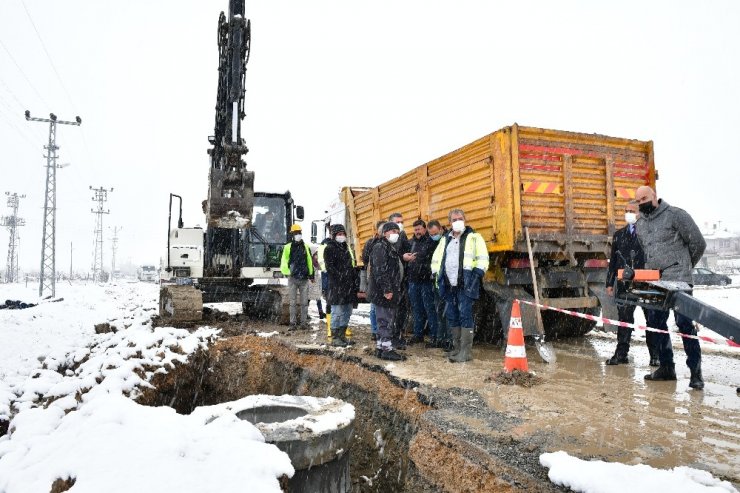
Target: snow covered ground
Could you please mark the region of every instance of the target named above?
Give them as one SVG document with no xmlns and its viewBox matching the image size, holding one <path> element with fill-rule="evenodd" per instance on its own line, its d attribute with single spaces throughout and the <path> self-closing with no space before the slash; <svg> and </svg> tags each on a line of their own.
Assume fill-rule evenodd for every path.
<svg viewBox="0 0 740 493">
<path fill-rule="evenodd" d="M 678 467 L 668 470 L 654 468 L 643 464 L 629 465 L 599 461 L 586 461 L 573 457 L 562 451 L 546 453 L 540 456 L 540 463 L 549 469 L 548 476 L 553 483 L 567 487 L 576 492 L 585 493 L 620 493 L 628 490 L 632 493 L 651 493 L 660 492 L 683 493 L 724 493 L 737 491 L 729 482 L 716 479 L 709 472 L 687 467 Z"/>
<path fill-rule="evenodd" d="M 192 333 L 181 329 L 151 326 L 150 317 L 156 308 L 157 284 L 123 282 L 116 284 L 59 284 L 56 295 L 65 299 L 55 302 L 44 301 L 38 306 L 22 310 L 0 310 L 0 420 L 11 418 L 9 433 L 0 439 L 0 493 L 47 493 L 55 480 L 75 479 L 74 492 L 178 491 L 183 493 L 209 491 L 243 491 L 246 484 L 255 491 L 280 491 L 277 477 L 294 475 L 289 457 L 265 441 L 256 427 L 229 414 L 206 420 L 200 415 L 180 416 L 168 407 L 144 407 L 131 400 L 156 372 L 166 372 L 175 361 L 183 361 L 196 349 L 204 347 L 217 338 L 217 330 L 203 326 Z M 15 299 L 37 303 L 36 286 L 0 285 L 0 300 Z M 96 335 L 94 324 L 107 322 L 117 330 Z"/>
</svg>

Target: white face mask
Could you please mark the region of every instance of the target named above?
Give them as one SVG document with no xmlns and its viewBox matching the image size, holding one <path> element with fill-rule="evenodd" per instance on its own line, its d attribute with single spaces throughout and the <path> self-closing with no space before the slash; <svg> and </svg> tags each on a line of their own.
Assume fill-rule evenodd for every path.
<svg viewBox="0 0 740 493">
<path fill-rule="evenodd" d="M 629 224 L 631 225 L 636 223 L 637 219 L 637 214 L 633 212 L 626 212 L 625 215 L 625 221 Z"/>
<path fill-rule="evenodd" d="M 388 238 L 388 241 L 393 244 L 397 242 L 400 236 L 398 233 L 391 233 Z"/>
<path fill-rule="evenodd" d="M 298 235 L 294 235 L 294 241 L 298 242 L 302 240 L 302 235 L 300 234 L 296 234 Z"/>
<path fill-rule="evenodd" d="M 452 222 L 452 230 L 455 232 L 463 232 L 465 229 L 465 224 L 464 220 L 456 220 Z"/>
<path fill-rule="evenodd" d="M 344 243 L 346 240 L 346 236 L 339 236 L 339 235 L 335 238 L 338 243 Z"/>
</svg>

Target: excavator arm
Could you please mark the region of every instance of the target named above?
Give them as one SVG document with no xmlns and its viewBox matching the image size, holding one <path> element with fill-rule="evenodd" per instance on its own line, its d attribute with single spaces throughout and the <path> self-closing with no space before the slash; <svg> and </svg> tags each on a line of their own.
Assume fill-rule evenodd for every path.
<svg viewBox="0 0 740 493">
<path fill-rule="evenodd" d="M 249 57 L 251 37 L 249 20 L 245 18 L 245 0 L 230 0 L 228 16 L 221 12 L 218 24 L 218 40 L 219 56 L 218 83 L 214 135 L 209 137 L 209 141 L 212 146 L 208 151 L 210 156 L 209 189 L 205 209 L 208 226 L 212 228 L 242 229 L 249 226 L 251 221 L 254 196 L 254 173 L 247 170 L 247 165 L 244 159 L 248 149 L 241 135 L 241 123 L 244 113 L 246 65 Z"/>
</svg>

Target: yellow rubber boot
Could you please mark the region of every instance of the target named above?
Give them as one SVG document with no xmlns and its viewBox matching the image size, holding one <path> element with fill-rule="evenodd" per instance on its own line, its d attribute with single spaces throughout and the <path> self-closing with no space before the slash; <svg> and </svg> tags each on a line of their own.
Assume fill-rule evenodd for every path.
<svg viewBox="0 0 740 493">
<path fill-rule="evenodd" d="M 352 336 L 352 332 L 350 328 L 348 326 L 345 330 L 345 336 L 347 340 L 351 340 Z"/>
<path fill-rule="evenodd" d="M 327 332 L 327 338 L 330 343 L 332 339 L 331 330 L 331 314 L 327 312 L 326 316 Z"/>
</svg>

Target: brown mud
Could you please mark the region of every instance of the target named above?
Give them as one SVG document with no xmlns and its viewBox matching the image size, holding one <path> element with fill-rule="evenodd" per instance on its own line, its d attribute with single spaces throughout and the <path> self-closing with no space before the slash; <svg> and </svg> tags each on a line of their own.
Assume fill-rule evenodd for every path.
<svg viewBox="0 0 740 493">
<path fill-rule="evenodd" d="M 526 372 L 516 369 L 510 372 L 503 370 L 491 377 L 486 377 L 485 382 L 494 382 L 501 385 L 518 385 L 529 388 L 543 383 L 543 379 L 529 372 Z"/>
</svg>

